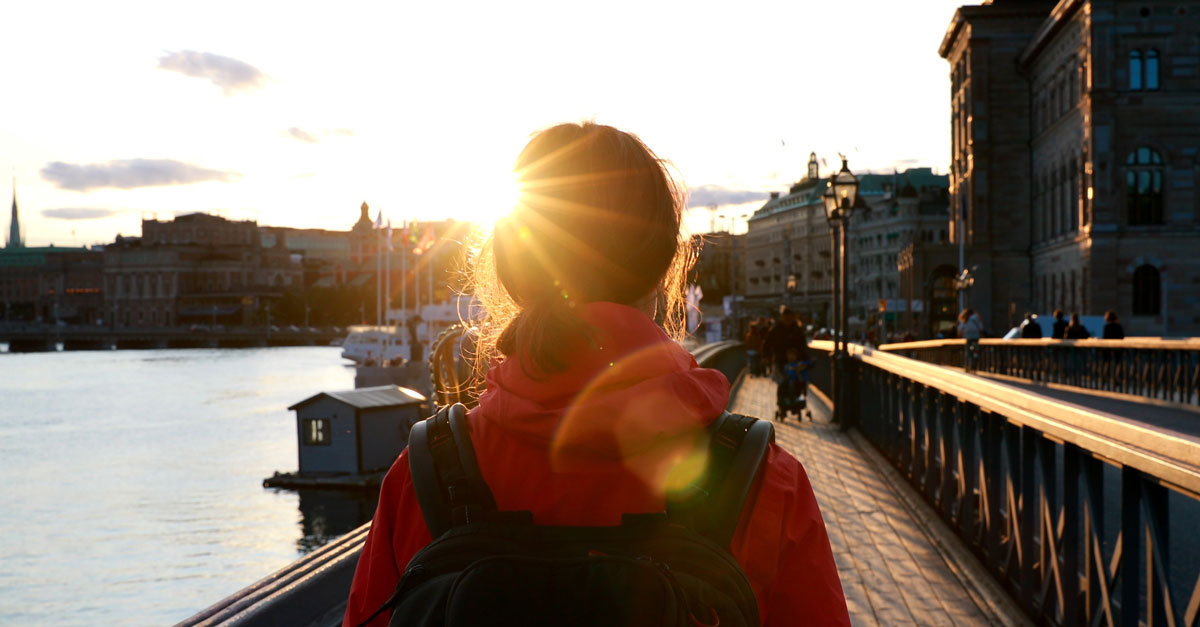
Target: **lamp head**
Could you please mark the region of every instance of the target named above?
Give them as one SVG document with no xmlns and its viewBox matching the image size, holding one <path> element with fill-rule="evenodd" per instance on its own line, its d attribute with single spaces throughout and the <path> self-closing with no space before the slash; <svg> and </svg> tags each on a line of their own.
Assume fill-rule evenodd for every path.
<svg viewBox="0 0 1200 627">
<path fill-rule="evenodd" d="M 842 157 L 842 168 L 835 176 L 832 184 L 838 207 L 844 217 L 848 217 L 855 205 L 859 186 L 858 179 L 848 170 L 847 159 Z"/>
<path fill-rule="evenodd" d="M 837 200 L 834 190 L 834 184 L 832 178 L 827 184 L 824 192 L 822 196 L 823 203 L 826 214 L 827 220 L 832 223 L 839 218 Z"/>
</svg>

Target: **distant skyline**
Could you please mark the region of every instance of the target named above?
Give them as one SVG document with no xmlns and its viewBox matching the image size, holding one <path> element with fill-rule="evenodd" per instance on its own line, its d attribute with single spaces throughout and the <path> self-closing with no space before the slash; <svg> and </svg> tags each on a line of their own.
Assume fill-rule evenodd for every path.
<svg viewBox="0 0 1200 627">
<path fill-rule="evenodd" d="M 956 7 L 972 2 L 859 0 L 839 3 L 753 2 L 707 8 L 688 3 L 614 2 L 583 7 L 547 2 L 441 4 L 343 3 L 332 13 L 322 5 L 216 2 L 192 6 L 156 2 L 20 3 L 5 7 L 6 29 L 0 40 L 0 168 L 4 206 L 11 202 L 10 172 L 16 179 L 23 237 L 29 246 L 93 244 L 140 233 L 140 219 L 201 211 L 273 225 L 346 230 L 356 219 L 363 200 L 397 224 L 403 219 L 482 219 L 505 196 L 511 163 L 532 132 L 559 122 L 593 120 L 634 132 L 671 165 L 692 194 L 691 230 L 708 230 L 710 202 L 728 217 L 750 213 L 768 194 L 802 178 L 810 151 L 825 161 L 823 176 L 845 152 L 855 172 L 930 167 L 944 173 L 949 160 L 948 66 L 935 52 Z"/>
</svg>

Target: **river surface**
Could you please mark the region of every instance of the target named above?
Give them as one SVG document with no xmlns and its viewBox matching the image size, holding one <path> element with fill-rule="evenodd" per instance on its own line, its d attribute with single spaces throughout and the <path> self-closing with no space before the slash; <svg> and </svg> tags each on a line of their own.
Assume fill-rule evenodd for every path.
<svg viewBox="0 0 1200 627">
<path fill-rule="evenodd" d="M 91 351 L 0 355 L 0 625 L 158 625 L 175 623 L 288 564 L 305 552 L 370 519 L 374 499 L 323 492 L 278 491 L 261 488 L 262 479 L 277 470 L 294 471 L 297 467 L 296 418 L 286 407 L 322 390 L 353 389 L 353 373 L 333 347 L 221 350 Z"/>
</svg>

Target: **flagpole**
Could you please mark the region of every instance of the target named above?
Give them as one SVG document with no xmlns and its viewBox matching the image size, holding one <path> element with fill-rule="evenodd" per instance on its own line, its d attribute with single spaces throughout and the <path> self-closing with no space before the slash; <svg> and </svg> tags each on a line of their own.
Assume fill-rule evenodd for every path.
<svg viewBox="0 0 1200 627">
<path fill-rule="evenodd" d="M 384 278 L 385 283 L 384 294 L 384 316 L 385 326 L 389 326 L 389 315 L 391 291 L 390 280 L 390 260 L 392 248 L 392 230 L 389 218 L 387 226 L 386 243 L 387 252 L 384 262 L 385 267 Z M 391 341 L 392 334 L 389 330 L 385 336 L 384 345 L 384 358 L 386 361 L 386 357 Z"/>
<path fill-rule="evenodd" d="M 407 268 L 408 244 L 407 240 L 408 228 L 406 222 L 402 228 L 401 249 L 402 303 L 402 317 L 404 326 L 407 326 L 408 319 L 407 304 L 407 293 L 408 281 Z M 409 355 L 411 359 L 411 345 Z"/>
<path fill-rule="evenodd" d="M 377 246 L 376 251 L 376 279 L 377 287 L 376 328 L 381 327 L 382 285 L 382 270 L 381 245 L 382 240 L 381 233 L 381 211 L 376 220 L 376 242 Z"/>
<path fill-rule="evenodd" d="M 426 258 L 427 271 L 427 286 L 429 298 L 429 303 L 432 307 L 434 303 L 433 290 L 433 247 L 432 243 L 427 251 L 426 249 L 427 259 Z M 429 322 L 427 322 L 426 333 L 426 340 L 429 345 L 432 345 L 433 335 L 433 329 Z"/>
</svg>

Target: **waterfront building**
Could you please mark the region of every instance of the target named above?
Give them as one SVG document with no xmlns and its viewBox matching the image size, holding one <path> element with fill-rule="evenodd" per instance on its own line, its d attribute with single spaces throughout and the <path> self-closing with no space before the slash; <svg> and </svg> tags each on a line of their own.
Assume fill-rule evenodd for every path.
<svg viewBox="0 0 1200 627">
<path fill-rule="evenodd" d="M 1094 316 L 1114 308 L 1130 335 L 1200 335 L 1200 299 L 1196 298 L 1194 277 L 1200 276 L 1200 259 L 1193 253 L 1200 245 L 1200 125 L 1195 114 L 1200 108 L 1200 4 L 1183 0 L 1147 4 L 1100 0 L 997 0 L 982 6 L 963 6 L 956 12 L 938 52 L 951 64 L 952 129 L 951 238 L 964 248 L 966 268 L 975 268 L 975 281 L 966 298 L 996 330 L 1017 324 L 1025 310 L 1047 312 L 1058 307 Z M 949 261 L 945 251 L 935 251 L 919 265 L 932 273 Z"/>
<path fill-rule="evenodd" d="M 180 216 L 171 221 L 143 220 L 141 238 L 119 238 L 104 249 L 104 299 L 107 318 L 114 326 L 167 326 L 194 323 L 204 324 L 249 325 L 265 322 L 265 309 L 287 289 L 302 286 L 303 271 L 298 259 L 281 246 L 263 249 L 258 226 L 254 221 L 233 221 L 207 214 L 197 213 Z"/>
<path fill-rule="evenodd" d="M 864 331 L 881 323 L 884 332 L 913 330 L 911 317 L 882 315 L 925 311 L 926 298 L 904 296 L 898 265 L 902 250 L 913 242 L 935 242 L 947 240 L 947 176 L 934 174 L 930 168 L 915 168 L 888 174 L 860 173 L 857 209 L 851 221 L 849 233 L 848 313 L 852 330 Z M 785 196 L 776 192 L 749 220 L 745 261 L 747 309 L 770 313 L 782 303 L 791 306 L 803 319 L 818 326 L 829 326 L 832 283 L 831 234 L 821 199 L 828 179 L 821 177 L 815 154 L 810 156 L 806 177 L 791 187 Z"/>
<path fill-rule="evenodd" d="M 821 196 L 825 189 L 826 180 L 820 177 L 815 152 L 810 157 L 805 177 L 790 187 L 786 196 L 773 191 L 766 203 L 749 218 L 745 242 L 744 269 L 746 298 L 743 312 L 749 315 L 776 315 L 779 305 L 787 305 L 797 311 L 803 321 L 820 326 L 829 326 L 832 279 L 830 231 L 824 212 Z"/>
<path fill-rule="evenodd" d="M 103 319 L 102 273 L 103 257 L 101 251 L 84 248 L 40 247 L 22 247 L 0 248 L 0 321 L 11 323 L 46 323 L 97 324 Z"/>
<path fill-rule="evenodd" d="M 849 315 L 854 321 L 852 325 L 862 324 L 865 330 L 874 330 L 879 341 L 892 334 L 917 333 L 929 318 L 928 298 L 906 295 L 901 289 L 899 262 L 902 252 L 916 242 L 935 244 L 948 241 L 948 176 L 934 174 L 931 168 L 911 168 L 902 173 L 860 175 L 860 193 L 865 199 L 868 210 L 853 213 L 850 229 Z"/>
</svg>

